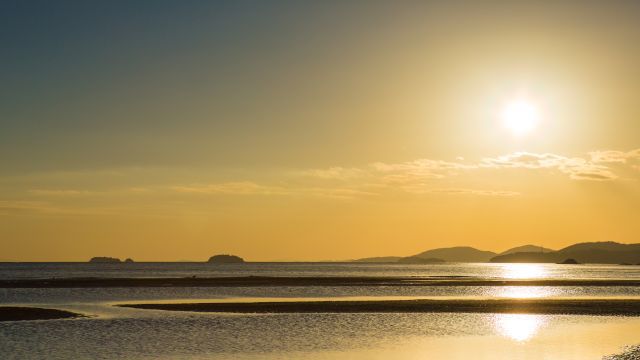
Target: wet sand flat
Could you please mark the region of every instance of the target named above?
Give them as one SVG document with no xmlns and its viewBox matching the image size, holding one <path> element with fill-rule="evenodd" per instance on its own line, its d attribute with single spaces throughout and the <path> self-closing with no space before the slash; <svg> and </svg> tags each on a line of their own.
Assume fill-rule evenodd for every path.
<svg viewBox="0 0 640 360">
<path fill-rule="evenodd" d="M 386 300 L 348 301 L 316 301 L 282 302 L 224 303 L 159 303 L 137 304 L 121 304 L 116 306 L 141 309 L 202 312 L 241 313 L 503 313 L 526 314 L 605 315 L 640 316 L 640 300 L 634 299 L 532 299 L 460 300 L 443 300 L 420 299 L 416 300 Z"/>
<path fill-rule="evenodd" d="M 629 286 L 636 287 L 640 286 L 640 280 L 629 280 L 553 279 L 531 280 L 503 280 L 451 277 L 434 278 L 430 277 L 270 277 L 249 276 L 245 277 L 227 277 L 205 278 L 188 277 L 180 278 L 64 278 L 0 280 L 0 288 L 89 288 L 112 287 L 251 287 L 258 286 L 262 287 L 293 286 Z"/>
<path fill-rule="evenodd" d="M 10 307 L 0 306 L 0 321 L 12 321 L 35 320 L 42 320 L 59 319 L 79 317 L 82 315 L 71 312 L 61 310 L 44 308 L 24 307 Z"/>
</svg>

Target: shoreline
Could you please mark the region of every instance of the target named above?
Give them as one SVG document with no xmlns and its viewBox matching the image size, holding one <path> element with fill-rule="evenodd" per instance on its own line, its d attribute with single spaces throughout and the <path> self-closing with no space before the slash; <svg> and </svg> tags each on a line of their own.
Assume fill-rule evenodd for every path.
<svg viewBox="0 0 640 360">
<path fill-rule="evenodd" d="M 63 310 L 44 308 L 31 307 L 9 306 L 0 306 L 0 322 L 18 321 L 37 320 L 44 320 L 65 319 L 83 317 L 83 315 Z"/>
<path fill-rule="evenodd" d="M 274 302 L 230 303 L 156 303 L 124 304 L 114 305 L 120 307 L 150 310 L 226 313 L 484 313 L 517 314 L 563 315 L 640 316 L 640 300 L 596 299 L 592 300 L 556 299 L 509 299 L 487 300 L 439 300 L 421 299 L 420 300 L 344 301 Z"/>
<path fill-rule="evenodd" d="M 550 279 L 522 280 L 486 279 L 455 277 L 310 277 L 278 277 L 246 276 L 244 277 L 221 277 L 199 278 L 195 277 L 169 278 L 61 278 L 0 280 L 0 288 L 88 288 L 121 287 L 269 287 L 288 286 L 292 287 L 315 286 L 409 286 L 599 286 L 617 286 L 640 287 L 640 279 L 631 280 L 585 279 Z"/>
</svg>

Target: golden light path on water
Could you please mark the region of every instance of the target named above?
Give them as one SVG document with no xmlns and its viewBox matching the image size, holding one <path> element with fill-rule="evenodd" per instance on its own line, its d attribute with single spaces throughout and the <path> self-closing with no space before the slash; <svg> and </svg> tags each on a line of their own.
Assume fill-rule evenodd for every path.
<svg viewBox="0 0 640 360">
<path fill-rule="evenodd" d="M 534 298 L 543 298 L 561 294 L 561 291 L 556 288 L 552 288 L 540 286 L 515 286 L 511 287 L 502 287 L 497 290 L 493 295 L 494 297 L 503 298 L 529 299 Z"/>
<path fill-rule="evenodd" d="M 502 275 L 504 278 L 511 279 L 530 279 L 545 278 L 549 276 L 549 273 L 547 269 L 543 264 L 523 264 L 514 263 L 512 264 L 503 264 L 502 267 L 503 270 Z"/>
<path fill-rule="evenodd" d="M 503 336 L 519 342 L 524 342 L 534 337 L 544 323 L 544 317 L 540 315 L 528 314 L 496 314 L 493 320 L 496 331 Z M 549 276 L 548 271 L 542 264 L 504 264 L 502 276 L 508 279 L 528 279 L 545 278 Z M 495 296 L 499 297 L 514 298 L 539 298 L 553 296 L 558 292 L 546 287 L 537 287 L 523 286 L 521 287 L 501 287 Z"/>
<path fill-rule="evenodd" d="M 530 314 L 496 314 L 493 321 L 496 329 L 501 335 L 520 342 L 526 341 L 530 339 L 539 331 L 545 320 L 543 316 Z"/>
</svg>

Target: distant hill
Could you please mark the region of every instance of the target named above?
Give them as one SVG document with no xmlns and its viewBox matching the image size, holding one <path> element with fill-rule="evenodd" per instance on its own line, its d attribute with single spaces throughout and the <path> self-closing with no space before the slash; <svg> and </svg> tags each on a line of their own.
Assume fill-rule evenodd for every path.
<svg viewBox="0 0 640 360">
<path fill-rule="evenodd" d="M 555 250 L 542 247 L 533 245 L 525 245 L 523 246 L 515 247 L 498 254 L 499 255 L 504 255 L 521 252 L 542 252 L 546 253 L 550 252 L 554 252 Z"/>
<path fill-rule="evenodd" d="M 490 259 L 490 262 L 497 263 L 556 263 L 561 262 L 567 258 L 567 257 L 557 252 L 544 253 L 540 252 L 517 252 L 503 255 L 499 255 L 494 257 Z"/>
<path fill-rule="evenodd" d="M 598 250 L 596 251 L 622 252 L 627 252 L 640 251 L 640 244 L 624 244 L 611 241 L 606 242 L 594 242 L 580 243 L 569 246 L 558 251 L 562 253 L 579 252 Z"/>
<path fill-rule="evenodd" d="M 365 258 L 353 260 L 353 262 L 370 263 L 394 263 L 399 262 L 397 261 L 401 259 L 401 257 L 395 256 L 389 256 L 385 257 L 375 257 Z"/>
<path fill-rule="evenodd" d="M 208 263 L 224 264 L 237 263 L 244 263 L 244 259 L 240 257 L 233 255 L 222 254 L 220 255 L 215 255 L 209 258 Z"/>
<path fill-rule="evenodd" d="M 554 252 L 547 253 L 533 252 L 519 252 L 503 255 L 499 255 L 492 258 L 490 262 L 503 262 L 510 263 L 514 262 L 551 263 L 557 263 L 562 262 L 568 259 L 574 259 L 580 263 L 595 263 L 610 264 L 633 263 L 640 263 L 640 244 L 624 244 L 613 242 L 591 242 L 589 243 L 581 243 L 572 245 Z"/>
<path fill-rule="evenodd" d="M 441 259 L 448 262 L 487 262 L 497 254 L 490 251 L 484 251 L 476 249 L 472 247 L 468 247 L 460 247 L 440 248 L 429 250 L 413 256 L 413 257 L 426 258 L 432 258 Z"/>
<path fill-rule="evenodd" d="M 393 256 L 365 258 L 354 260 L 354 262 L 373 263 L 411 263 L 415 264 L 420 263 L 424 264 L 427 263 L 460 262 L 487 262 L 497 254 L 490 251 L 484 251 L 469 247 L 452 247 L 450 248 L 439 248 L 425 251 L 416 255 L 404 257 Z"/>
<path fill-rule="evenodd" d="M 442 259 L 436 258 L 426 258 L 414 256 L 409 256 L 411 257 L 405 257 L 398 260 L 397 263 L 410 264 L 436 264 L 445 263 L 446 261 Z"/>
</svg>

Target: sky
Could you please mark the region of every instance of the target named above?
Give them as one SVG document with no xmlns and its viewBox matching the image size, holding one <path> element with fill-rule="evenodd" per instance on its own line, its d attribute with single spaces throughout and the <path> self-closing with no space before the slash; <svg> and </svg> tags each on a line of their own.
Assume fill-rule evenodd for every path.
<svg viewBox="0 0 640 360">
<path fill-rule="evenodd" d="M 498 252 L 527 243 L 558 249 L 576 242 L 599 241 L 640 242 L 640 3 L 632 1 L 138 1 L 0 1 L 0 259 L 23 261 L 84 261 L 94 256 L 130 257 L 139 261 L 204 260 L 217 253 L 232 253 L 251 261 L 342 260 L 373 256 L 412 255 L 431 248 L 465 245 Z"/>
</svg>

